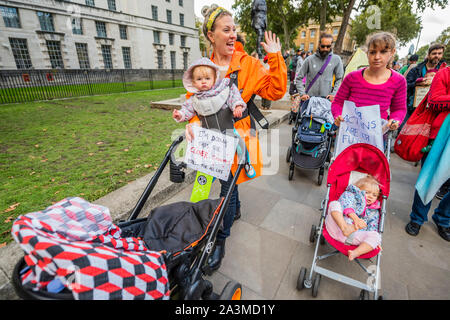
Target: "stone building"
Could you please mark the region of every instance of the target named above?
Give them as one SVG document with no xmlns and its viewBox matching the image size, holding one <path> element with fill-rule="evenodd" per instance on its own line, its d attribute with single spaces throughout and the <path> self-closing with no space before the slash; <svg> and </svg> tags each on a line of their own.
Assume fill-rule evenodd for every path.
<svg viewBox="0 0 450 320">
<path fill-rule="evenodd" d="M 318 23 L 311 20 L 307 27 L 301 28 L 300 27 L 298 35 L 294 42 L 296 47 L 302 50 L 315 52 L 319 44 L 320 29 L 320 25 Z M 351 54 L 355 48 L 355 42 L 351 39 L 350 35 L 351 25 L 351 20 L 345 33 L 343 42 L 342 53 L 345 55 Z M 337 38 L 342 21 L 342 17 L 336 17 L 332 23 L 326 25 L 325 32 L 332 34 L 335 42 Z"/>
<path fill-rule="evenodd" d="M 7 1 L 0 0 L 0 69 L 120 69 L 184 69 L 194 60 L 200 57 L 198 31 L 195 27 L 194 0 L 76 0 L 72 1 L 56 0 L 29 0 Z"/>
</svg>

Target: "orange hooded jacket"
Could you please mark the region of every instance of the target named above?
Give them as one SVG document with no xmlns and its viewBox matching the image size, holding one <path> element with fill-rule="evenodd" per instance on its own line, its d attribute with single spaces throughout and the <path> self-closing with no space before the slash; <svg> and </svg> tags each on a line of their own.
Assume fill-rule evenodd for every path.
<svg viewBox="0 0 450 320">
<path fill-rule="evenodd" d="M 273 101 L 281 99 L 285 95 L 287 87 L 287 68 L 283 58 L 280 52 L 268 54 L 268 62 L 270 70 L 266 69 L 259 60 L 250 56 L 245 52 L 235 50 L 226 75 L 229 79 L 230 74 L 238 70 L 238 88 L 244 101 L 248 102 L 254 93 L 264 98 Z M 250 134 L 250 117 L 248 116 L 240 120 L 235 123 L 235 127 L 246 144 L 250 157 L 250 161 L 256 172 L 256 177 L 261 175 L 262 171 L 263 161 L 258 138 L 258 133 L 254 136 Z M 237 184 L 249 180 L 244 171 L 242 171 L 238 179 Z M 236 155 L 231 170 L 233 175 L 237 169 L 237 156 Z M 190 123 L 196 122 L 200 123 L 198 117 L 194 116 L 190 121 Z M 192 97 L 192 93 L 188 92 L 186 98 Z M 214 63 L 214 53 L 211 58 Z"/>
</svg>

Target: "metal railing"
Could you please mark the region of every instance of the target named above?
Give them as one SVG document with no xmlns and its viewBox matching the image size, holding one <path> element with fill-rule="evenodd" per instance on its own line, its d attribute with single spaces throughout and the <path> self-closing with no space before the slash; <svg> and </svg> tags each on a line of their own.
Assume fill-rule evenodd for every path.
<svg viewBox="0 0 450 320">
<path fill-rule="evenodd" d="M 0 70 L 0 104 L 15 103 L 94 95 L 125 92 L 178 87 L 182 86 L 182 77 L 184 70 L 180 69 L 61 69 L 41 69 L 37 70 Z"/>
</svg>

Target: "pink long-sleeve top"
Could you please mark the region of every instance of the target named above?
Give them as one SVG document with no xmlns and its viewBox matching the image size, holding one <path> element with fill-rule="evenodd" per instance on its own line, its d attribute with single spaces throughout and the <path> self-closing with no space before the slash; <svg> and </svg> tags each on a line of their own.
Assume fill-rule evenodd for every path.
<svg viewBox="0 0 450 320">
<path fill-rule="evenodd" d="M 357 107 L 373 105 L 380 105 L 380 114 L 382 119 L 393 119 L 402 122 L 405 116 L 407 109 L 406 101 L 407 95 L 407 88 L 406 79 L 399 73 L 391 69 L 392 75 L 384 84 L 372 84 L 366 81 L 363 76 L 363 71 L 366 68 L 354 71 L 349 73 L 342 82 L 331 106 L 332 113 L 334 118 L 342 114 L 343 105 L 345 100 L 354 102 Z"/>
</svg>

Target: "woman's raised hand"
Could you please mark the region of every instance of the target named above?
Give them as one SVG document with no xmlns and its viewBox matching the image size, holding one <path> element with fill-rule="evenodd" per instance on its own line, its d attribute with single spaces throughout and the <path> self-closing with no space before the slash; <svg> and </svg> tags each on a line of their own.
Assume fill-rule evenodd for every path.
<svg viewBox="0 0 450 320">
<path fill-rule="evenodd" d="M 280 39 L 275 35 L 277 34 L 270 32 L 272 31 L 265 31 L 265 42 L 261 42 L 261 44 L 264 49 L 267 53 L 275 53 L 279 51 L 281 52 L 281 46 Z"/>
</svg>

